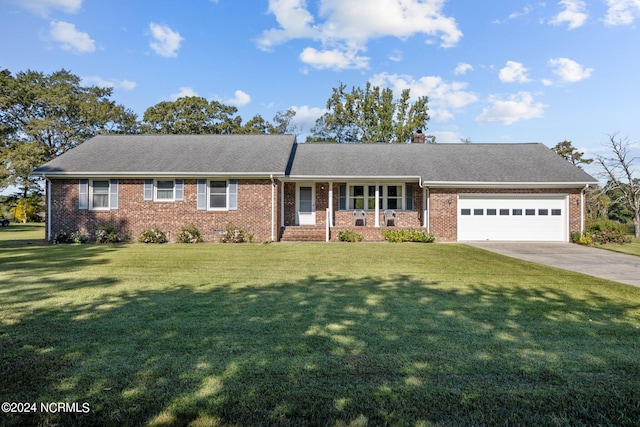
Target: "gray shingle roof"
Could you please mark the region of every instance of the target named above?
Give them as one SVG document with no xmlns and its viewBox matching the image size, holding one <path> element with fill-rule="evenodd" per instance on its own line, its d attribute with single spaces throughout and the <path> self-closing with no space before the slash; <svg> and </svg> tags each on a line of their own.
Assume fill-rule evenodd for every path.
<svg viewBox="0 0 640 427">
<path fill-rule="evenodd" d="M 343 177 L 369 179 L 380 177 L 420 177 L 424 183 L 431 185 L 454 183 L 537 183 L 541 184 L 562 183 L 584 184 L 597 182 L 593 177 L 563 159 L 543 144 L 535 143 L 526 144 L 298 144 L 294 162 L 289 175 L 293 178 L 316 177 Z"/>
<path fill-rule="evenodd" d="M 52 177 L 72 176 L 76 177 L 105 176 L 117 177 L 134 176 L 174 176 L 178 177 L 223 175 L 248 176 L 289 176 L 293 179 L 324 179 L 336 181 L 340 179 L 411 179 L 431 186 L 442 185 L 486 184 L 490 185 L 527 183 L 540 185 L 567 184 L 581 186 L 598 182 L 593 177 L 563 159 L 543 144 L 534 143 L 524 144 L 297 144 L 293 135 L 109 135 L 95 137 L 37 169 L 34 173 Z"/>
<path fill-rule="evenodd" d="M 169 175 L 188 176 L 233 174 L 252 176 L 284 175 L 295 140 L 294 135 L 105 135 L 96 136 L 37 169 L 33 174 L 43 174 L 47 176 L 79 176 L 88 175 L 139 176 L 145 175 L 152 176 Z"/>
</svg>

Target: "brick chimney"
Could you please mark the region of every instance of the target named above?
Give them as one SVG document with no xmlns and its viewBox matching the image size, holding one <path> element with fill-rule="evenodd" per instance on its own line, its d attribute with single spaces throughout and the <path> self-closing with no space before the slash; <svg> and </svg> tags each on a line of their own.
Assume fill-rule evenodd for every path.
<svg viewBox="0 0 640 427">
<path fill-rule="evenodd" d="M 422 133 L 422 129 L 420 129 L 415 132 L 417 133 L 412 134 L 410 139 L 412 144 L 422 143 L 423 145 L 426 141 L 426 135 Z"/>
</svg>

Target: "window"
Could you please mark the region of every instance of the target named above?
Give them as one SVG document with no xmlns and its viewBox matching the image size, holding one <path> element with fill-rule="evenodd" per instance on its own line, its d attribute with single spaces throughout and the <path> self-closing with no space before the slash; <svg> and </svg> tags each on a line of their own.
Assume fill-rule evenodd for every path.
<svg viewBox="0 0 640 427">
<path fill-rule="evenodd" d="M 497 212 L 496 209 L 487 209 L 487 215 L 495 216 Z"/>
<path fill-rule="evenodd" d="M 79 179 L 78 209 L 83 210 L 91 209 L 92 210 L 101 210 L 118 209 L 118 179 L 100 180 Z"/>
<path fill-rule="evenodd" d="M 512 211 L 512 215 L 517 216 L 521 216 L 522 214 L 522 209 L 513 209 Z"/>
<path fill-rule="evenodd" d="M 474 215 L 476 216 L 480 216 L 484 215 L 484 209 L 474 209 Z"/>
<path fill-rule="evenodd" d="M 184 201 L 184 180 L 182 179 L 169 180 L 165 179 L 163 180 L 145 179 L 143 188 L 144 200 L 147 201 L 154 201 L 165 202 L 180 201 Z"/>
<path fill-rule="evenodd" d="M 560 216 L 561 214 L 561 209 L 552 209 L 551 211 L 551 215 L 554 216 Z"/>
<path fill-rule="evenodd" d="M 402 208 L 402 186 L 387 186 L 387 204 L 386 209 L 392 209 L 394 210 Z M 380 205 L 382 208 L 382 203 Z M 382 196 L 382 191 L 381 194 Z"/>
<path fill-rule="evenodd" d="M 200 178 L 197 182 L 197 210 L 237 210 L 238 200 L 238 184 L 237 180 L 228 180 L 224 181 L 218 180 L 212 180 L 208 181 Z"/>
<path fill-rule="evenodd" d="M 174 181 L 170 180 L 160 181 L 160 180 L 156 182 L 156 201 L 174 201 Z"/>
<path fill-rule="evenodd" d="M 503 216 L 508 216 L 509 214 L 509 209 L 500 209 L 500 215 Z"/>
<path fill-rule="evenodd" d="M 364 186 L 361 185 L 357 186 L 349 186 L 349 209 L 365 209 L 364 198 Z"/>
<path fill-rule="evenodd" d="M 339 210 L 358 210 L 362 209 L 371 211 L 375 210 L 376 202 L 376 185 L 355 185 L 339 184 Z M 407 184 L 405 189 L 405 185 L 381 185 L 377 186 L 378 196 L 378 206 L 380 210 L 390 209 L 395 210 L 412 210 L 414 202 L 413 197 L 413 185 Z"/>
<path fill-rule="evenodd" d="M 466 216 L 471 215 L 471 209 L 461 209 L 461 215 L 462 215 Z"/>
<path fill-rule="evenodd" d="M 210 181 L 210 198 L 209 207 L 212 209 L 227 209 L 227 181 Z"/>
<path fill-rule="evenodd" d="M 93 180 L 91 188 L 92 192 L 91 199 L 91 209 L 109 209 L 109 199 L 110 185 L 109 180 L 101 181 Z"/>
<path fill-rule="evenodd" d="M 526 215 L 529 216 L 535 215 L 535 209 L 526 209 L 525 212 Z"/>
<path fill-rule="evenodd" d="M 548 216 L 548 209 L 538 209 L 538 215 L 541 216 Z"/>
</svg>

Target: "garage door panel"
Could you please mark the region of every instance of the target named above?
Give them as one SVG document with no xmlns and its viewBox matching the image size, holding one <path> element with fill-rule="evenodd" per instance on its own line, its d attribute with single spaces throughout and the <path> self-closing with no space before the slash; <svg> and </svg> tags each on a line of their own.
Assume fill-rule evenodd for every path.
<svg viewBox="0 0 640 427">
<path fill-rule="evenodd" d="M 467 195 L 460 195 L 458 202 L 458 240 L 491 240 L 514 241 L 567 241 L 566 196 L 529 197 L 517 196 L 506 197 Z"/>
</svg>

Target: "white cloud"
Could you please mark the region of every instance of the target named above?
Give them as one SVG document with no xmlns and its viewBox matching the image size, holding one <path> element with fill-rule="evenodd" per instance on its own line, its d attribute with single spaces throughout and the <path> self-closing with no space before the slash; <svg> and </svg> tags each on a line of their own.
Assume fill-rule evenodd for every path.
<svg viewBox="0 0 640 427">
<path fill-rule="evenodd" d="M 482 113 L 476 118 L 476 122 L 481 123 L 491 123 L 500 122 L 506 125 L 509 125 L 521 120 L 526 120 L 543 117 L 544 110 L 547 106 L 539 102 L 535 102 L 530 92 L 520 92 L 503 99 L 499 96 L 495 95 L 489 97 L 490 106 L 484 108 Z"/>
<path fill-rule="evenodd" d="M 306 47 L 300 55 L 300 58 L 302 62 L 318 69 L 326 69 L 328 68 L 337 70 L 348 69 L 354 69 L 367 68 L 369 64 L 369 57 L 358 56 L 355 51 L 346 51 L 337 49 L 333 50 L 327 50 L 319 51 L 311 47 Z"/>
<path fill-rule="evenodd" d="M 640 17 L 640 0 L 607 0 L 608 10 L 604 20 L 606 24 L 615 26 L 616 25 L 629 25 L 633 24 L 636 18 Z"/>
<path fill-rule="evenodd" d="M 75 13 L 80 9 L 83 0 L 13 0 L 13 2 L 41 16 L 47 17 L 53 10 L 60 10 L 66 13 Z"/>
<path fill-rule="evenodd" d="M 454 70 L 454 74 L 457 75 L 463 75 L 467 73 L 469 71 L 473 71 L 474 67 L 470 64 L 461 62 L 460 61 Z"/>
<path fill-rule="evenodd" d="M 395 37 L 404 39 L 417 34 L 423 34 L 430 38 L 439 37 L 442 47 L 451 47 L 457 44 L 462 35 L 454 18 L 445 16 L 443 12 L 444 0 L 319 0 L 318 12 L 316 17 L 309 11 L 305 0 L 269 0 L 269 12 L 274 15 L 280 27 L 264 31 L 256 43 L 261 50 L 270 50 L 278 45 L 294 39 L 308 39 L 321 43 L 322 51 L 308 46 L 299 57 L 309 60 L 308 64 L 325 68 L 335 68 L 345 63 L 347 68 L 364 68 L 369 63 L 358 53 L 365 50 L 369 40 L 382 37 Z"/>
<path fill-rule="evenodd" d="M 561 25 L 564 23 L 568 23 L 568 29 L 570 30 L 578 28 L 584 25 L 588 17 L 588 13 L 586 11 L 586 3 L 582 0 L 560 0 L 559 5 L 563 6 L 564 10 L 554 17 L 549 23 L 553 25 Z"/>
<path fill-rule="evenodd" d="M 149 27 L 153 41 L 150 42 L 150 47 L 159 55 L 165 57 L 176 57 L 181 44 L 184 40 L 178 32 L 173 31 L 169 26 L 150 23 Z"/>
<path fill-rule="evenodd" d="M 55 41 L 61 44 L 62 49 L 68 51 L 80 54 L 95 52 L 95 44 L 93 39 L 86 33 L 77 30 L 74 24 L 61 21 L 52 21 L 50 24 L 51 29 L 49 35 Z"/>
<path fill-rule="evenodd" d="M 398 50 L 395 50 L 389 55 L 389 59 L 394 62 L 401 62 L 403 59 L 404 55 L 402 51 Z"/>
<path fill-rule="evenodd" d="M 521 63 L 513 61 L 507 61 L 506 66 L 499 71 L 499 78 L 502 82 L 507 83 L 525 83 L 531 81 L 527 76 L 527 69 Z"/>
<path fill-rule="evenodd" d="M 237 106 L 243 106 L 249 104 L 251 101 L 251 96 L 241 90 L 236 90 L 234 94 L 234 98 L 233 98 L 226 100 L 226 103 Z"/>
<path fill-rule="evenodd" d="M 429 131 L 429 133 L 435 137 L 438 144 L 457 143 L 461 143 L 462 138 L 458 132 L 452 131 Z"/>
<path fill-rule="evenodd" d="M 178 93 L 172 94 L 171 93 L 170 98 L 173 102 L 174 101 L 180 98 L 187 97 L 195 97 L 199 96 L 197 92 L 191 88 L 189 87 L 180 87 Z"/>
<path fill-rule="evenodd" d="M 393 90 L 395 95 L 398 97 L 402 90 L 409 89 L 412 98 L 416 99 L 417 97 L 428 96 L 429 100 L 429 113 L 433 120 L 442 122 L 451 120 L 455 115 L 450 111 L 462 108 L 477 101 L 477 96 L 471 92 L 466 91 L 467 83 L 461 82 L 445 82 L 441 77 L 433 76 L 426 76 L 417 80 L 410 76 L 395 74 L 381 73 L 374 76 L 369 80 L 373 86 L 389 87 Z"/>
<path fill-rule="evenodd" d="M 136 83 L 125 79 L 120 81 L 112 79 L 110 80 L 104 79 L 98 76 L 89 76 L 87 77 L 83 77 L 82 80 L 83 83 L 89 85 L 93 85 L 101 87 L 110 87 L 116 89 L 129 90 L 133 90 L 137 85 Z"/>
<path fill-rule="evenodd" d="M 553 73 L 559 76 L 562 82 L 574 83 L 584 79 L 589 78 L 594 69 L 586 68 L 574 61 L 568 58 L 553 58 L 549 60 L 549 65 L 554 68 Z"/>
<path fill-rule="evenodd" d="M 315 125 L 316 120 L 326 113 L 327 110 L 323 108 L 304 106 L 293 106 L 289 108 L 294 110 L 296 114 L 291 121 L 291 124 L 297 128 L 300 133 L 309 132 L 311 128 Z"/>
</svg>

